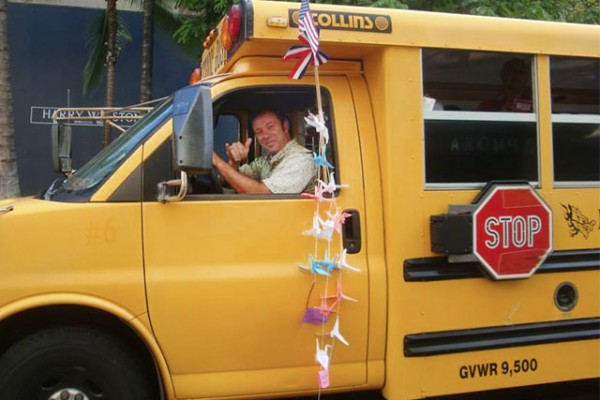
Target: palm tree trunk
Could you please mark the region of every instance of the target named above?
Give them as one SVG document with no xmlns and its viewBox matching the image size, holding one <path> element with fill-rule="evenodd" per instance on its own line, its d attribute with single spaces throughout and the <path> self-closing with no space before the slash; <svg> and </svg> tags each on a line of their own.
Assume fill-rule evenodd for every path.
<svg viewBox="0 0 600 400">
<path fill-rule="evenodd" d="M 153 36 L 154 0 L 143 0 L 143 32 L 142 55 L 141 77 L 140 88 L 140 102 L 145 102 L 151 100 L 152 96 L 152 79 L 153 57 Z"/>
<path fill-rule="evenodd" d="M 20 194 L 17 166 L 16 153 L 14 141 L 14 131 L 12 105 L 12 95 L 10 81 L 8 42 L 7 35 L 8 31 L 7 20 L 7 0 L 0 0 L 0 198 L 18 197 Z"/>
<path fill-rule="evenodd" d="M 106 88 L 105 107 L 112 107 L 114 100 L 115 70 L 117 58 L 117 49 L 116 45 L 117 29 L 117 10 L 116 6 L 117 0 L 107 0 L 107 10 L 108 39 L 106 57 Z M 110 134 L 111 130 L 108 122 L 104 122 L 103 147 L 107 145 L 111 141 Z"/>
</svg>

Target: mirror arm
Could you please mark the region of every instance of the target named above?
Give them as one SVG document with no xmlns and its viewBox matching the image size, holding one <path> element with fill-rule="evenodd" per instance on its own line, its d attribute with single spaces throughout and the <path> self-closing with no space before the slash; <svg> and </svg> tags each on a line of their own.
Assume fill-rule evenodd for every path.
<svg viewBox="0 0 600 400">
<path fill-rule="evenodd" d="M 127 129 L 123 128 L 112 121 L 109 120 L 107 121 L 110 126 L 120 131 L 120 133 L 124 133 L 126 130 Z"/>
<path fill-rule="evenodd" d="M 158 183 L 158 201 L 163 202 L 161 203 L 179 201 L 183 200 L 187 192 L 188 188 L 188 180 L 186 171 L 181 171 L 180 179 L 176 179 L 162 182 Z M 180 189 L 178 194 L 173 196 L 167 193 L 167 187 L 177 187 L 178 185 Z"/>
</svg>

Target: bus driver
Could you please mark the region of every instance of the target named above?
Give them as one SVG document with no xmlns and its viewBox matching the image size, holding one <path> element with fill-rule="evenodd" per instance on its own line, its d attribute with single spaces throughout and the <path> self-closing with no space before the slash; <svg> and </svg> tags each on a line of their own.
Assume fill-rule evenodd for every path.
<svg viewBox="0 0 600 400">
<path fill-rule="evenodd" d="M 288 194 L 299 193 L 312 189 L 316 182 L 317 168 L 311 160 L 310 152 L 296 141 L 291 139 L 291 135 L 289 131 L 290 125 L 286 117 L 282 116 L 271 110 L 265 110 L 256 115 L 252 121 L 252 129 L 256 138 L 266 153 L 250 163 L 242 164 L 247 158 L 252 141 L 249 137 L 245 143 L 237 142 L 230 144 L 226 144 L 226 150 L 229 161 L 227 162 L 214 152 L 212 154 L 212 163 L 226 182 L 238 193 Z"/>
</svg>

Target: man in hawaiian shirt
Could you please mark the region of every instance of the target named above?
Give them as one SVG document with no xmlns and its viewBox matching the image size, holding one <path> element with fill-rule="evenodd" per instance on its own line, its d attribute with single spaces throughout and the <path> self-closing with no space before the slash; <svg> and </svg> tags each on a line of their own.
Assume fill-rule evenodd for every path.
<svg viewBox="0 0 600 400">
<path fill-rule="evenodd" d="M 299 193 L 311 190 L 314 186 L 316 179 L 317 169 L 311 158 L 311 153 L 296 141 L 291 139 L 288 120 L 273 111 L 269 110 L 260 112 L 252 121 L 252 128 L 256 138 L 267 154 L 259 157 L 250 163 L 241 165 L 247 158 L 252 141 L 249 137 L 245 143 L 237 142 L 230 144 L 226 144 L 226 151 L 229 159 L 228 163 L 213 151 L 212 164 L 218 171 L 223 179 L 238 193 L 257 193 L 270 194 Z"/>
</svg>

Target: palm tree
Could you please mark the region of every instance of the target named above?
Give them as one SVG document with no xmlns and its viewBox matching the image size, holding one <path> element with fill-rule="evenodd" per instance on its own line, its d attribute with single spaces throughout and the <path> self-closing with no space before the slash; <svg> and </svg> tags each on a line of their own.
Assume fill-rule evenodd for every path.
<svg viewBox="0 0 600 400">
<path fill-rule="evenodd" d="M 0 198 L 18 197 L 20 193 L 17 169 L 16 154 L 14 142 L 14 129 L 12 113 L 12 95 L 10 82 L 9 61 L 8 42 L 7 35 L 8 31 L 7 20 L 7 0 L 0 0 L 0 111 L 0 152 Z"/>
<path fill-rule="evenodd" d="M 86 95 L 101 82 L 106 71 L 106 78 L 105 107 L 112 107 L 114 103 L 114 92 L 116 63 L 120 52 L 125 43 L 131 41 L 131 36 L 125 27 L 119 20 L 116 5 L 118 0 L 107 0 L 107 8 L 89 27 L 87 46 L 89 54 L 88 60 L 83 71 L 83 94 Z M 105 123 L 102 145 L 105 146 L 110 142 L 110 125 Z"/>
<path fill-rule="evenodd" d="M 89 56 L 83 72 L 83 94 L 85 95 L 99 84 L 106 69 L 106 107 L 112 106 L 114 98 L 114 68 L 119 54 L 124 45 L 131 40 L 131 35 L 119 17 L 116 10 L 116 0 L 107 0 L 107 8 L 100 18 L 93 22 L 89 29 L 87 46 L 89 52 Z M 151 101 L 152 83 L 153 49 L 153 41 L 154 25 L 168 32 L 174 32 L 180 24 L 179 18 L 169 11 L 177 0 L 129 0 L 131 4 L 143 5 L 143 35 L 140 92 L 140 102 Z M 103 146 L 110 142 L 110 129 L 106 124 L 103 139 Z M 116 35 L 112 34 L 116 31 Z"/>
<path fill-rule="evenodd" d="M 153 53 L 154 11 L 154 0 L 143 0 L 143 32 L 141 75 L 140 90 L 140 102 L 146 102 L 152 99 L 152 75 Z"/>
<path fill-rule="evenodd" d="M 112 107 L 114 103 L 114 96 L 115 74 L 116 64 L 118 55 L 117 52 L 117 10 L 116 6 L 117 0 L 107 0 L 106 17 L 107 15 L 107 45 L 105 62 L 106 68 L 106 82 L 105 107 Z M 110 125 L 107 120 L 104 124 L 104 130 L 102 144 L 104 148 L 110 141 Z"/>
</svg>

